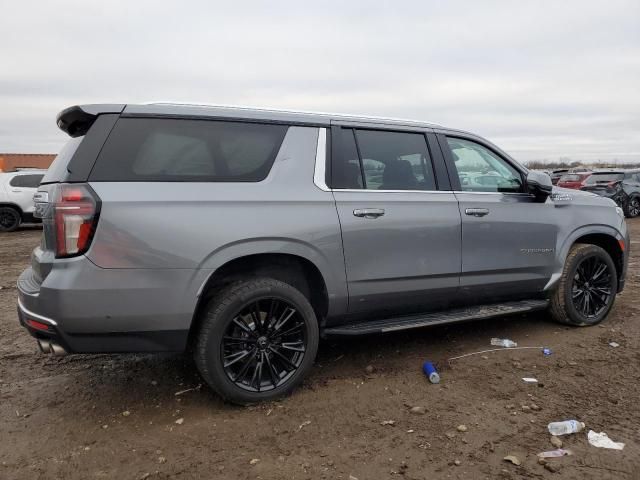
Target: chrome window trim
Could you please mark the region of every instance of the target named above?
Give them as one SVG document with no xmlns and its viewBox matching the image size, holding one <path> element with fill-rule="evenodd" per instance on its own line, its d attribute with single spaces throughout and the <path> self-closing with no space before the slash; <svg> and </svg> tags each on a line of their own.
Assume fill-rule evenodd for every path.
<svg viewBox="0 0 640 480">
<path fill-rule="evenodd" d="M 47 317 L 45 317 L 29 310 L 25 308 L 19 298 L 18 300 L 18 305 L 22 312 L 28 316 L 28 317 L 32 317 L 33 319 L 41 321 L 49 324 L 53 326 L 57 326 L 57 323 L 53 320 Z"/>
<path fill-rule="evenodd" d="M 532 194 L 523 192 L 490 192 L 468 191 L 453 191 L 453 193 L 460 194 L 465 194 L 488 195 L 501 195 L 520 196 L 524 196 L 528 197 L 533 195 Z"/>
<path fill-rule="evenodd" d="M 455 192 L 448 190 L 389 190 L 367 189 L 332 189 L 333 192 L 362 193 L 419 193 L 442 194 L 452 194 Z"/>
<path fill-rule="evenodd" d="M 326 184 L 326 167 L 327 159 L 326 150 L 327 128 L 318 128 L 318 136 L 314 172 L 314 184 L 320 189 L 324 191 L 332 191 Z"/>
<path fill-rule="evenodd" d="M 318 135 L 314 171 L 314 183 L 320 190 L 329 192 L 366 193 L 417 193 L 440 194 L 463 194 L 486 195 L 508 195 L 529 196 L 531 195 L 526 193 L 494 192 L 455 191 L 451 190 L 384 190 L 362 189 L 332 189 L 326 185 L 326 165 L 328 160 L 326 151 L 327 135 L 327 128 L 322 127 L 318 129 Z"/>
</svg>

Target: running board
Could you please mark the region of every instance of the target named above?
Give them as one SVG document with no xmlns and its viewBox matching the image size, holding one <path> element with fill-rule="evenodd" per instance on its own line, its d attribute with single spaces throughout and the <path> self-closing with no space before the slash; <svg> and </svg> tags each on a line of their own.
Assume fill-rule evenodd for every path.
<svg viewBox="0 0 640 480">
<path fill-rule="evenodd" d="M 503 316 L 545 309 L 548 305 L 548 300 L 526 300 L 524 301 L 516 301 L 494 304 L 476 306 L 432 313 L 398 317 L 354 323 L 323 329 L 323 336 L 348 336 L 388 332 L 422 327 L 441 324 Z"/>
</svg>

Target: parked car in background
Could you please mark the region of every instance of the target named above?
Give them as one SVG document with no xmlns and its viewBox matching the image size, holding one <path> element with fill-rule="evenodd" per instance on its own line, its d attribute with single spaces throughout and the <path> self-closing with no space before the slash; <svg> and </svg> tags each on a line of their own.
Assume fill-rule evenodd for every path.
<svg viewBox="0 0 640 480">
<path fill-rule="evenodd" d="M 46 170 L 34 169 L 21 169 L 14 172 L 0 172 L 0 232 L 7 232 L 14 231 L 23 223 L 41 222 L 39 219 L 34 218 L 34 196 Z"/>
<path fill-rule="evenodd" d="M 569 169 L 557 169 L 552 171 L 550 175 L 551 179 L 553 185 L 556 185 L 561 177 L 565 174 L 569 172 Z"/>
<path fill-rule="evenodd" d="M 605 170 L 593 172 L 585 181 L 581 189 L 587 191 L 612 199 L 622 208 L 626 216 L 630 218 L 637 217 L 640 213 L 640 169 L 634 169 L 632 170 Z"/>
<path fill-rule="evenodd" d="M 591 172 L 574 172 L 565 174 L 561 177 L 557 183 L 558 187 L 573 189 L 580 189 L 583 185 L 584 181 L 591 175 Z"/>
<path fill-rule="evenodd" d="M 572 326 L 594 325 L 604 320 L 625 283 L 629 238 L 622 210 L 610 200 L 579 191 L 554 192 L 548 175 L 528 170 L 489 141 L 471 133 L 422 122 L 339 115 L 177 104 L 91 105 L 67 108 L 58 116 L 57 125 L 71 137 L 50 168 L 36 194 L 37 213 L 43 217 L 43 238 L 18 281 L 19 322 L 36 338 L 42 351 L 55 354 L 191 350 L 203 379 L 224 398 L 241 404 L 272 399 L 292 390 L 312 368 L 320 338 L 380 333 L 546 309 L 554 320 Z"/>
</svg>

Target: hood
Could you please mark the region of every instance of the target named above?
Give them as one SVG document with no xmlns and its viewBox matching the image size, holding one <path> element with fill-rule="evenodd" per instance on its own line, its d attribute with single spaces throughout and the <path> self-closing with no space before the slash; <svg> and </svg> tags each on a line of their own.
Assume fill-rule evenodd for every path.
<svg viewBox="0 0 640 480">
<path fill-rule="evenodd" d="M 553 186 L 551 197 L 551 201 L 558 201 L 578 204 L 600 206 L 611 206 L 615 207 L 616 203 L 610 199 L 588 191 L 564 188 L 556 186 Z"/>
</svg>

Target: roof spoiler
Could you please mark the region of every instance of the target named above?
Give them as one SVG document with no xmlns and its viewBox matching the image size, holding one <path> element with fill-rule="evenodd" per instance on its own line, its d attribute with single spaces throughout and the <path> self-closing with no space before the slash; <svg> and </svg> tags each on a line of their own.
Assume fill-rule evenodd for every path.
<svg viewBox="0 0 640 480">
<path fill-rule="evenodd" d="M 107 114 L 120 113 L 125 109 L 125 104 L 90 104 L 88 105 L 82 105 L 72 106 L 61 111 L 57 116 L 56 120 L 57 126 L 71 137 L 76 137 L 84 135 L 91 126 L 97 117 L 101 114 Z"/>
</svg>

